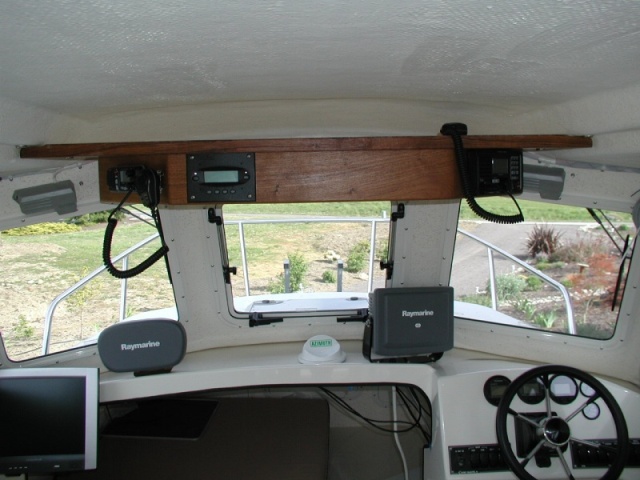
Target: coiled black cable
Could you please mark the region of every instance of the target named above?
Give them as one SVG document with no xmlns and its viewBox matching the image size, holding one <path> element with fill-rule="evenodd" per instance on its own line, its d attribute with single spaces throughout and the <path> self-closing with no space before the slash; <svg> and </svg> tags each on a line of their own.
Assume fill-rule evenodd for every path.
<svg viewBox="0 0 640 480">
<path fill-rule="evenodd" d="M 117 221 L 115 215 L 122 207 L 134 189 L 130 189 L 120 203 L 111 213 L 108 218 L 104 238 L 102 254 L 104 264 L 107 271 L 116 278 L 121 279 L 129 279 L 142 273 L 166 255 L 169 249 L 164 240 L 159 214 L 157 206 L 150 207 L 152 217 L 158 231 L 162 246 L 149 257 L 138 265 L 128 270 L 120 270 L 114 266 L 111 260 L 111 251 L 113 235 L 117 225 Z"/>
</svg>

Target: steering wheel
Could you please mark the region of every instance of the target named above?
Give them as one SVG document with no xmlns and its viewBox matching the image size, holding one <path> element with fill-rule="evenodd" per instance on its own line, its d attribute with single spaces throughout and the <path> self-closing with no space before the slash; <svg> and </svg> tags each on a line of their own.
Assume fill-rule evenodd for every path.
<svg viewBox="0 0 640 480">
<path fill-rule="evenodd" d="M 568 479 L 574 480 L 573 471 L 564 454 L 570 445 L 574 448 L 588 448 L 601 458 L 606 458 L 609 466 L 600 480 L 616 480 L 624 469 L 629 449 L 628 431 L 624 416 L 617 402 L 605 386 L 591 375 L 578 369 L 565 366 L 546 365 L 529 370 L 513 381 L 505 391 L 498 406 L 496 418 L 496 434 L 503 458 L 514 474 L 521 480 L 537 480 L 525 469 L 532 458 L 541 467 L 547 467 L 557 459 L 561 464 Z M 572 422 L 580 413 L 601 399 L 610 412 L 616 431 L 616 445 L 605 445 L 591 439 L 586 439 L 579 436 L 578 421 Z M 557 376 L 566 376 L 582 382 L 588 392 L 585 400 L 570 408 L 571 412 L 564 414 L 568 406 L 566 402 L 552 394 L 551 383 Z M 517 412 L 512 407 L 513 400 L 520 389 L 520 395 L 528 395 L 527 391 L 534 392 L 537 397 L 531 404 L 537 400 L 544 401 L 544 412 Z M 508 424 L 512 424 L 511 433 L 515 432 L 517 444 L 516 456 L 509 438 L 509 428 Z M 607 422 L 599 416 L 600 422 Z M 513 421 L 509 422 L 508 417 L 513 417 Z"/>
</svg>

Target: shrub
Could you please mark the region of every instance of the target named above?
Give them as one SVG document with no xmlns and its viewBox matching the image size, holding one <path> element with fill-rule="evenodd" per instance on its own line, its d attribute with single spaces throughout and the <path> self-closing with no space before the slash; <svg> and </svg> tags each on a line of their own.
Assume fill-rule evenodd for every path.
<svg viewBox="0 0 640 480">
<path fill-rule="evenodd" d="M 571 242 L 567 244 L 563 244 L 554 254 L 551 260 L 558 261 L 562 261 L 568 263 L 589 263 L 589 259 L 596 254 L 609 254 L 609 244 L 602 238 L 591 235 L 581 235 Z"/>
<path fill-rule="evenodd" d="M 336 276 L 334 272 L 330 270 L 327 270 L 323 272 L 322 277 L 322 281 L 325 283 L 335 283 L 336 281 Z"/>
<path fill-rule="evenodd" d="M 612 282 L 613 275 L 617 270 L 617 264 L 618 260 L 616 256 L 600 253 L 596 253 L 586 260 L 589 267 L 578 273 L 568 275 L 566 279 L 572 284 L 574 288 L 582 290 L 584 292 L 588 292 L 591 297 L 588 301 L 602 300 L 610 303 L 613 299 L 614 289 Z"/>
<path fill-rule="evenodd" d="M 526 289 L 530 291 L 536 291 L 540 289 L 543 285 L 543 283 L 544 283 L 542 279 L 536 276 L 528 276 L 525 280 L 526 285 Z"/>
<path fill-rule="evenodd" d="M 304 258 L 305 257 L 301 254 L 298 253 L 288 254 L 289 263 L 290 267 L 290 275 L 291 287 L 293 291 L 297 291 L 300 286 L 304 284 L 304 278 L 307 273 L 308 269 L 308 265 Z"/>
<path fill-rule="evenodd" d="M 504 275 L 496 276 L 496 283 L 497 297 L 499 301 L 512 300 L 516 299 L 524 290 L 526 286 L 526 283 L 523 277 L 515 274 L 508 274 Z M 489 290 L 489 285 L 487 285 L 487 290 Z"/>
<path fill-rule="evenodd" d="M 379 242 L 377 245 L 376 252 L 376 258 L 380 260 L 387 260 L 389 255 L 389 245 L 388 240 L 384 240 L 386 241 Z"/>
<path fill-rule="evenodd" d="M 550 310 L 551 311 L 546 311 L 535 314 L 535 320 L 534 320 L 536 324 L 547 329 L 551 329 L 558 317 L 556 311 Z"/>
<path fill-rule="evenodd" d="M 523 313 L 524 317 L 529 321 L 533 321 L 536 316 L 537 310 L 534 304 L 525 297 L 520 297 L 515 300 L 514 304 L 514 308 L 519 311 Z"/>
<path fill-rule="evenodd" d="M 585 323 L 577 325 L 577 335 L 585 337 L 604 340 L 612 337 L 614 332 L 612 328 L 608 327 L 600 327 L 596 325 Z"/>
<path fill-rule="evenodd" d="M 565 278 L 560 281 L 560 282 L 565 288 L 570 289 L 574 287 L 574 285 L 571 279 L 569 278 Z"/>
<path fill-rule="evenodd" d="M 461 295 L 458 300 L 462 302 L 475 304 L 487 307 L 492 307 L 491 299 L 488 295 L 484 294 L 474 294 L 472 295 Z"/>
<path fill-rule="evenodd" d="M 75 232 L 81 230 L 80 226 L 68 224 L 63 222 L 46 222 L 44 223 L 36 224 L 23 227 L 20 227 L 7 230 L 2 233 L 3 235 L 12 236 L 43 235 Z"/>
<path fill-rule="evenodd" d="M 308 270 L 308 265 L 302 254 L 296 253 L 288 254 L 291 291 L 296 291 L 304 285 L 304 278 Z M 285 280 L 284 273 L 280 273 L 277 278 L 271 281 L 267 286 L 267 290 L 272 294 L 285 293 Z"/>
<path fill-rule="evenodd" d="M 111 214 L 110 210 L 95 212 L 79 216 L 72 217 L 66 221 L 68 223 L 73 224 L 81 226 L 91 225 L 101 223 L 106 223 L 108 219 Z M 118 210 L 114 215 L 115 220 L 121 220 L 124 216 L 124 212 Z"/>
<path fill-rule="evenodd" d="M 529 235 L 526 244 L 527 249 L 530 257 L 535 258 L 539 255 L 542 254 L 549 256 L 553 255 L 560 246 L 560 234 L 550 227 L 535 225 Z"/>
<path fill-rule="evenodd" d="M 535 267 L 539 270 L 541 271 L 557 269 L 562 268 L 565 266 L 565 262 L 559 261 L 555 261 L 551 262 L 542 260 L 536 263 Z"/>
<path fill-rule="evenodd" d="M 363 241 L 355 245 L 350 251 L 347 258 L 347 263 L 346 270 L 351 273 L 357 273 L 363 270 L 368 263 L 369 247 L 369 243 Z"/>
<path fill-rule="evenodd" d="M 272 294 L 278 294 L 285 293 L 285 287 L 284 276 L 281 272 L 277 277 L 269 282 L 266 287 L 267 291 Z"/>
<path fill-rule="evenodd" d="M 24 315 L 19 315 L 18 323 L 14 325 L 12 330 L 13 336 L 17 339 L 25 340 L 33 337 L 34 333 L 34 328 L 29 325 Z"/>
</svg>

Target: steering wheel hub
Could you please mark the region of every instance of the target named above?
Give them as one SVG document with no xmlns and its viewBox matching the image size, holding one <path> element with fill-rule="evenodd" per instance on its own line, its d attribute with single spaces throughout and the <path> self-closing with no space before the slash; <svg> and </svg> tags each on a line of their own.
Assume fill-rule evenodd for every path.
<svg viewBox="0 0 640 480">
<path fill-rule="evenodd" d="M 555 447 L 561 447 L 567 444 L 571 437 L 571 430 L 569 425 L 564 419 L 557 417 L 552 417 L 544 423 L 543 430 L 543 436 L 548 443 Z"/>
</svg>

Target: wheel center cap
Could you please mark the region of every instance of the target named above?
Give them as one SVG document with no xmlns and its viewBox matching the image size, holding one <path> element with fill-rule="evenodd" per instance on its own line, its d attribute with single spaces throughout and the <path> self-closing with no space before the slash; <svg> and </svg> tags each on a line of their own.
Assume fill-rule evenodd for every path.
<svg viewBox="0 0 640 480">
<path fill-rule="evenodd" d="M 555 446 L 563 446 L 567 444 L 571 436 L 571 431 L 569 426 L 566 421 L 558 417 L 552 417 L 544 424 L 543 433 L 546 441 Z"/>
</svg>

